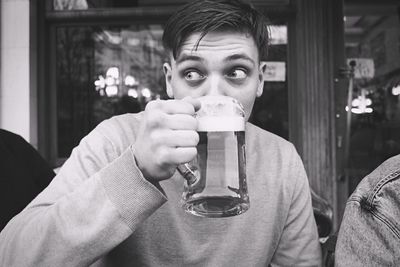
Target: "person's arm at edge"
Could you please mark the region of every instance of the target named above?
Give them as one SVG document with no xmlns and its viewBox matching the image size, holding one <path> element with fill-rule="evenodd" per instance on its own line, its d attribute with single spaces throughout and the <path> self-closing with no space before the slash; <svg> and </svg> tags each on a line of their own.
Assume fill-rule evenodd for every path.
<svg viewBox="0 0 400 267">
<path fill-rule="evenodd" d="M 60 173 L 53 181 L 27 208 L 13 219 L 0 234 L 0 266 L 82 266 L 91 264 L 116 246 L 132 234 L 138 224 L 149 216 L 166 201 L 165 196 L 143 177 L 136 165 L 134 157 L 134 151 L 129 147 L 120 156 L 115 150 L 112 143 L 103 135 L 99 131 L 98 126 L 88 137 L 84 138 L 60 171 Z M 107 144 L 104 150 L 99 144 Z"/>
<path fill-rule="evenodd" d="M 285 227 L 278 247 L 271 263 L 271 266 L 321 266 L 321 251 L 318 236 L 317 228 L 313 213 L 311 201 L 311 197 L 308 179 L 301 159 L 292 146 L 292 153 L 289 165 L 289 174 L 291 178 L 296 180 L 293 183 L 293 191 L 291 204 Z"/>
<path fill-rule="evenodd" d="M 367 201 L 368 194 L 359 195 L 364 190 L 357 190 L 361 186 L 363 187 L 368 186 L 368 176 L 361 181 L 356 189 L 347 201 L 344 213 L 339 230 L 335 250 L 335 266 L 399 266 L 400 258 L 398 253 L 392 253 L 398 249 L 400 242 L 398 236 L 398 227 L 395 226 L 398 221 L 398 209 L 400 200 L 395 197 L 398 192 L 398 186 L 393 186 L 394 181 L 387 187 L 386 191 L 382 192 L 382 186 L 380 191 L 370 191 L 375 193 L 379 201 L 373 200 L 377 206 L 386 201 L 392 205 L 393 209 L 388 206 L 382 205 L 384 208 L 377 209 L 376 206 L 370 206 Z M 384 168 L 378 166 L 378 171 L 384 172 Z M 382 185 L 382 182 L 376 184 Z"/>
<path fill-rule="evenodd" d="M 20 156 L 31 172 L 32 178 L 35 182 L 36 187 L 34 188 L 35 192 L 35 195 L 39 194 L 44 188 L 46 188 L 55 176 L 56 175 L 50 164 L 46 161 L 34 147 L 22 137 L 16 134 L 14 143 L 19 146 L 18 151 L 24 152 Z"/>
</svg>

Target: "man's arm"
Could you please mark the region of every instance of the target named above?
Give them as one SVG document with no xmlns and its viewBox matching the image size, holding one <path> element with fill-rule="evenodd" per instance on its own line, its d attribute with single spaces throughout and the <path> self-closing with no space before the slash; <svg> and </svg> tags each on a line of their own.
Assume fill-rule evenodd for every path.
<svg viewBox="0 0 400 267">
<path fill-rule="evenodd" d="M 165 196 L 155 187 L 144 178 L 136 165 L 134 157 L 134 152 L 130 146 L 120 153 L 111 141 L 98 130 L 110 123 L 101 125 L 81 141 L 80 145 L 74 150 L 69 160 L 65 163 L 60 172 L 48 187 L 21 213 L 14 218 L 0 234 L 0 266 L 85 266 L 94 262 L 132 234 L 138 224 L 146 218 L 166 201 Z"/>
<path fill-rule="evenodd" d="M 199 100 L 188 98 L 184 100 L 151 101 L 146 107 L 140 118 L 131 114 L 114 118 L 102 123 L 83 140 L 73 152 L 56 177 L 46 189 L 20 214 L 13 219 L 0 234 L 0 266 L 76 266 L 89 265 L 104 255 L 131 235 L 138 225 L 149 216 L 166 201 L 158 182 L 170 178 L 178 165 L 192 160 L 196 153 L 196 146 L 198 141 L 197 122 L 193 115 L 200 106 Z"/>
<path fill-rule="evenodd" d="M 289 165 L 290 171 L 289 170 L 290 179 L 293 179 L 293 190 L 292 199 L 289 212 L 280 242 L 271 264 L 273 266 L 321 266 L 321 252 L 318 237 L 317 228 L 312 209 L 310 189 L 306 173 L 300 158 L 296 152 L 294 152 L 291 161 Z"/>
</svg>

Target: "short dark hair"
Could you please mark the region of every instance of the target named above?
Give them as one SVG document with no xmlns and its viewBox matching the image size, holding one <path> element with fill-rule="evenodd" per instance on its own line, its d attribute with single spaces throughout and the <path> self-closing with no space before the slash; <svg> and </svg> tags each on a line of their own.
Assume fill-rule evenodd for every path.
<svg viewBox="0 0 400 267">
<path fill-rule="evenodd" d="M 269 41 L 269 29 L 267 19 L 249 4 L 239 0 L 193 0 L 195 1 L 184 5 L 173 14 L 166 23 L 162 39 L 164 47 L 167 53 L 172 53 L 175 60 L 183 42 L 193 33 L 200 33 L 200 37 L 196 45 L 198 45 L 201 40 L 207 33 L 215 31 L 222 31 L 226 30 L 248 34 L 252 36 L 258 49 L 259 59 L 266 59 Z"/>
</svg>

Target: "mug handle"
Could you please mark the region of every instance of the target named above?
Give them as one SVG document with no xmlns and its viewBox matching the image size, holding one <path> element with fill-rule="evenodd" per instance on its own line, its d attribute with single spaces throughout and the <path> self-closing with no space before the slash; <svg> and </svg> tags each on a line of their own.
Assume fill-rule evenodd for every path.
<svg viewBox="0 0 400 267">
<path fill-rule="evenodd" d="M 184 163 L 177 166 L 177 168 L 178 172 L 182 175 L 185 180 L 187 181 L 189 187 L 190 186 L 197 182 L 197 178 L 198 179 L 195 174 L 193 170 L 190 168 L 188 163 Z"/>
</svg>

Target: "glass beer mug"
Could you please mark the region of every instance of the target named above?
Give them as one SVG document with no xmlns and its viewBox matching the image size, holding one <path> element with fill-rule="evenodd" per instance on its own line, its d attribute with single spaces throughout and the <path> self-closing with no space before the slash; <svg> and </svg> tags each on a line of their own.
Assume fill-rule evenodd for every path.
<svg viewBox="0 0 400 267">
<path fill-rule="evenodd" d="M 247 188 L 246 177 L 245 142 L 245 114 L 242 106 L 236 99 L 224 96 L 207 96 L 199 98 L 201 105 L 200 110 L 195 114 L 198 121 L 198 131 L 200 138 L 197 148 L 197 156 L 193 161 L 179 166 L 178 169 L 185 179 L 184 190 L 182 198 L 182 206 L 184 210 L 192 214 L 205 217 L 225 217 L 238 215 L 249 209 L 249 200 Z"/>
</svg>

